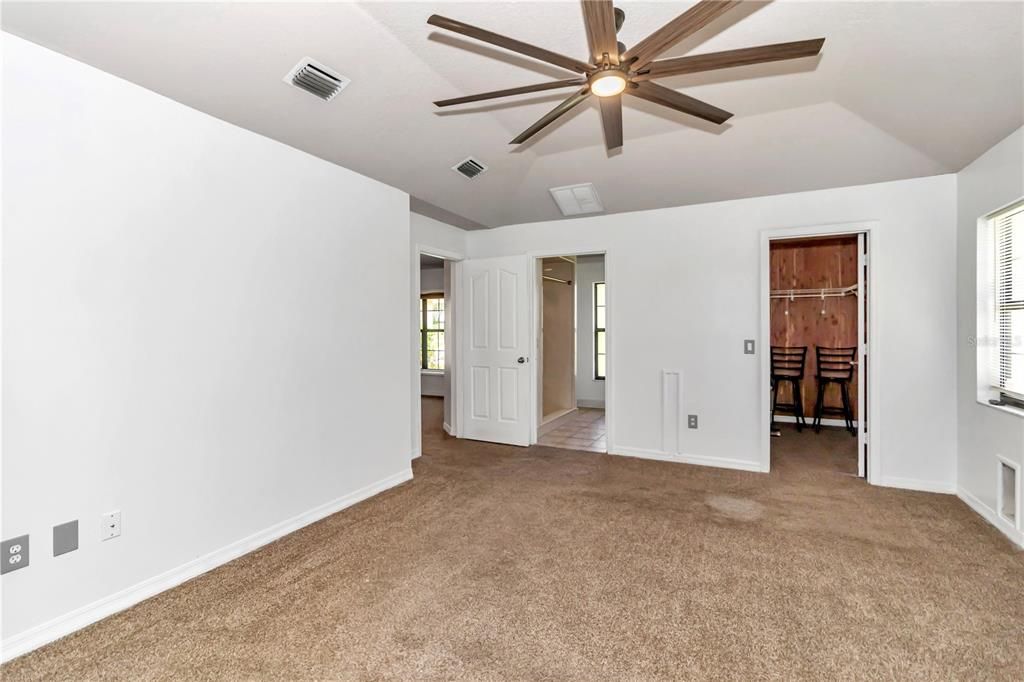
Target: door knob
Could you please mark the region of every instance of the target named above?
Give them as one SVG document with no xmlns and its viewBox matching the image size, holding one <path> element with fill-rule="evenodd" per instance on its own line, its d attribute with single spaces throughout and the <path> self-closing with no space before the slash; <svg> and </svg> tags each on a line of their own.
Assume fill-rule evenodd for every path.
<svg viewBox="0 0 1024 682">
<path fill-rule="evenodd" d="M 519 364 L 523 364 L 526 362 L 526 358 L 521 356 L 517 359 L 517 363 Z"/>
</svg>

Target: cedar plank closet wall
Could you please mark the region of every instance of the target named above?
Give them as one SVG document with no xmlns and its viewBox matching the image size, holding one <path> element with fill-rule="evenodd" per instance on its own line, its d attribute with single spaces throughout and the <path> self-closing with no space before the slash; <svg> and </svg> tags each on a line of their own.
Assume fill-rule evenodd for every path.
<svg viewBox="0 0 1024 682">
<path fill-rule="evenodd" d="M 771 342 L 773 346 L 808 346 L 803 388 L 803 409 L 808 421 L 812 419 L 817 388 L 814 376 L 816 372 L 815 347 L 854 347 L 857 342 L 857 295 L 831 298 L 779 299 L 771 299 Z M 773 241 L 770 246 L 770 286 L 772 291 L 784 290 L 846 287 L 857 283 L 857 236 L 844 236 L 834 238 Z M 838 389 L 833 386 L 826 391 L 826 405 L 840 405 Z M 856 377 L 850 386 L 850 397 L 855 419 L 857 406 Z M 790 388 L 783 386 L 780 400 L 790 401 Z"/>
</svg>

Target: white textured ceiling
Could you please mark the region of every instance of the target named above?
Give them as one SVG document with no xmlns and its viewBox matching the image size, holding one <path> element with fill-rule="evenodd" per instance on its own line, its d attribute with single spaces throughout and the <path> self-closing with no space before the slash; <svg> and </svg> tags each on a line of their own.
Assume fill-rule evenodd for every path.
<svg viewBox="0 0 1024 682">
<path fill-rule="evenodd" d="M 426 17 L 436 12 L 583 59 L 587 48 L 578 2 L 344 3 L 3 3 L 3 28 L 208 113 L 401 188 L 422 201 L 486 226 L 561 218 L 546 188 L 593 181 L 608 212 L 630 211 L 955 172 L 1024 122 L 1024 4 L 1017 2 L 778 2 L 748 3 L 662 56 L 674 56 L 825 36 L 821 57 L 663 79 L 662 83 L 736 113 L 721 128 L 634 98 L 626 98 L 624 148 L 611 154 L 605 151 L 596 103 L 581 107 L 518 149 L 506 142 L 570 93 L 569 89 L 436 111 L 432 100 L 568 77 L 569 72 L 428 27 Z M 282 76 L 304 55 L 326 63 L 352 79 L 352 84 L 330 104 L 283 84 Z M 619 38 L 629 46 L 690 6 L 691 2 L 622 2 L 628 18 Z M 448 169 L 471 154 L 491 168 L 472 182 Z"/>
</svg>

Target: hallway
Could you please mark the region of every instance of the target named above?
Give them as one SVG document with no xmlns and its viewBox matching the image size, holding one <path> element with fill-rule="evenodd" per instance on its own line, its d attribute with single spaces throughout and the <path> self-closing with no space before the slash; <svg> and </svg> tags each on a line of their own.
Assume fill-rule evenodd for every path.
<svg viewBox="0 0 1024 682">
<path fill-rule="evenodd" d="M 539 430 L 538 445 L 603 453 L 607 452 L 605 413 L 604 409 L 590 408 L 578 408 L 572 412 L 541 426 Z"/>
</svg>

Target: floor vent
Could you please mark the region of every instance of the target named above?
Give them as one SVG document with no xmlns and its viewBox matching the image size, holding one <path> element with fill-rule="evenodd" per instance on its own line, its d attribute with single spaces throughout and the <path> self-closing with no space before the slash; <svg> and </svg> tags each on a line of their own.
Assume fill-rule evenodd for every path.
<svg viewBox="0 0 1024 682">
<path fill-rule="evenodd" d="M 467 178 L 472 179 L 486 171 L 488 167 L 479 161 L 469 157 L 451 168 L 453 170 Z"/>
<path fill-rule="evenodd" d="M 340 92 L 349 84 L 350 80 L 327 67 L 307 57 L 299 62 L 285 77 L 284 81 L 325 101 L 329 101 Z"/>
<path fill-rule="evenodd" d="M 998 461 L 999 472 L 998 513 L 1001 518 L 1015 528 L 1018 528 L 1019 516 L 1019 469 L 1017 465 L 999 456 Z"/>
</svg>

